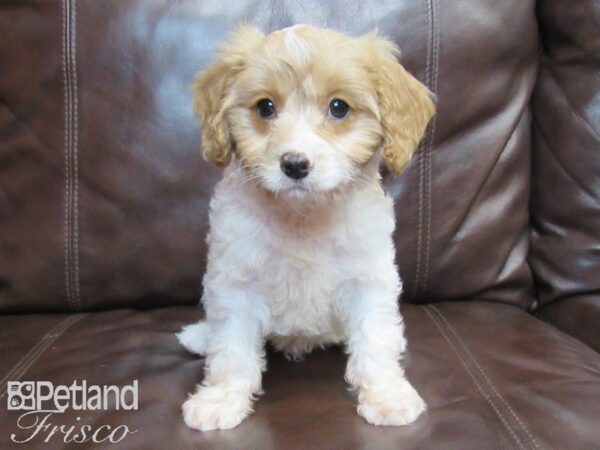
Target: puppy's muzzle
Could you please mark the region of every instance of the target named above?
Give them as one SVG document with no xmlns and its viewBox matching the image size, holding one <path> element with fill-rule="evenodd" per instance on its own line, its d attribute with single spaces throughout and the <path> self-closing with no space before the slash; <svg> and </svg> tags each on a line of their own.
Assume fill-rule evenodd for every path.
<svg viewBox="0 0 600 450">
<path fill-rule="evenodd" d="M 297 180 L 304 178 L 308 175 L 311 169 L 311 164 L 308 158 L 303 153 L 289 152 L 281 155 L 280 165 L 282 172 L 288 177 Z"/>
</svg>

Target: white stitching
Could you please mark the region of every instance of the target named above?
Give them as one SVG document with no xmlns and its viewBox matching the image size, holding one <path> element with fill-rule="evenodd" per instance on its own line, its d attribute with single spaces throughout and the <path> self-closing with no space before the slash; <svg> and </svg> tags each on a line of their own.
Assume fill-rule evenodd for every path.
<svg viewBox="0 0 600 450">
<path fill-rule="evenodd" d="M 525 448 L 523 444 L 511 426 L 495 404 L 491 396 L 487 393 L 485 391 L 477 379 L 477 378 L 472 372 L 458 350 L 453 344 L 442 328 L 438 321 L 428 309 L 432 307 L 431 305 L 421 306 L 421 307 L 434 323 L 444 338 L 457 356 L 462 365 L 476 385 L 479 391 L 483 396 L 512 436 L 515 441 L 521 449 Z"/>
<path fill-rule="evenodd" d="M 418 187 L 418 202 L 417 225 L 417 240 L 416 263 L 414 283 L 412 299 L 414 301 L 418 297 L 421 276 L 422 256 L 422 246 L 423 206 L 424 166 L 423 161 L 425 157 L 425 144 L 418 150 L 417 157 L 417 162 L 419 182 Z M 431 60 L 432 42 L 431 38 L 433 25 L 431 19 L 431 5 L 430 0 L 426 0 L 427 10 L 427 22 L 429 27 L 428 34 L 425 75 L 426 85 L 430 85 L 431 67 Z"/>
<path fill-rule="evenodd" d="M 425 265 L 423 277 L 421 281 L 421 294 L 424 295 L 428 282 L 430 266 L 431 223 L 431 201 L 432 184 L 431 180 L 432 174 L 432 154 L 433 144 L 436 126 L 436 116 L 434 116 L 431 121 L 426 139 L 425 148 L 426 163 L 425 167 L 426 179 L 425 188 L 427 202 L 426 209 L 426 222 L 425 243 L 426 241 L 424 256 Z M 438 14 L 438 4 L 437 0 L 431 0 L 432 30 L 432 59 L 433 73 L 428 81 L 431 92 L 437 93 L 438 70 L 439 62 L 439 37 Z"/>
<path fill-rule="evenodd" d="M 62 43 L 63 61 L 63 80 L 65 92 L 65 172 L 66 176 L 65 191 L 65 277 L 67 299 L 71 309 L 81 309 L 81 304 L 79 273 L 79 218 L 78 185 L 79 176 L 77 152 L 78 148 L 78 107 L 76 61 L 76 13 L 74 0 L 63 0 L 62 4 L 63 22 L 63 39 Z"/>
<path fill-rule="evenodd" d="M 418 203 L 417 226 L 417 241 L 416 264 L 415 275 L 412 299 L 415 300 L 418 296 L 421 268 L 422 231 L 422 199 L 423 193 L 422 184 L 423 174 L 422 176 L 423 168 L 422 159 L 423 147 L 419 152 L 417 160 L 419 177 L 419 194 Z"/>
<path fill-rule="evenodd" d="M 445 317 L 434 305 L 429 305 L 441 318 L 447 325 L 448 328 L 456 338 L 467 354 L 471 359 L 476 367 L 489 385 L 497 397 L 518 423 L 533 445 L 538 450 L 540 447 L 537 441 L 529 431 L 525 425 L 514 411 L 499 392 L 486 373 L 479 364 L 466 345 Z"/>
<path fill-rule="evenodd" d="M 15 381 L 21 378 L 26 371 L 37 361 L 43 352 L 53 343 L 71 326 L 85 316 L 85 314 L 79 314 L 68 317 L 59 323 L 44 335 L 44 337 L 33 347 L 25 355 L 7 374 L 0 382 L 0 386 L 2 386 L 8 381 Z M 4 386 L 0 395 L 0 399 L 7 393 L 7 386 Z"/>
<path fill-rule="evenodd" d="M 72 147 L 73 155 L 74 180 L 73 203 L 74 203 L 73 220 L 74 232 L 72 237 L 73 241 L 74 276 L 73 282 L 75 290 L 75 304 L 80 310 L 82 305 L 80 294 L 79 265 L 79 212 L 78 189 L 79 182 L 78 155 L 78 98 L 77 75 L 76 48 L 76 39 L 77 35 L 76 28 L 76 8 L 77 2 L 73 0 L 71 15 L 72 24 L 70 36 L 71 52 L 72 89 L 72 100 L 74 108 L 73 115 L 73 124 L 72 137 L 73 143 Z"/>
<path fill-rule="evenodd" d="M 69 0 L 62 0 L 62 51 L 63 73 L 64 95 L 64 105 L 65 111 L 64 122 L 65 144 L 64 152 L 65 174 L 65 221 L 64 230 L 65 272 L 66 296 L 70 307 L 73 307 L 72 299 L 70 269 L 71 264 L 70 257 L 70 211 L 71 203 L 70 192 L 71 188 L 70 171 L 70 111 L 69 90 L 67 60 L 67 50 L 66 46 L 67 36 L 67 7 L 66 2 Z"/>
</svg>

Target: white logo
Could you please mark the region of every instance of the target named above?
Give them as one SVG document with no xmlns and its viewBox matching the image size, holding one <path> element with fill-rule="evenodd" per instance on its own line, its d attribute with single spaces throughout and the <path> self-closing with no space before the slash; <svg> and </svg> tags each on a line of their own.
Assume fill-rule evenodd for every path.
<svg viewBox="0 0 600 450">
<path fill-rule="evenodd" d="M 108 410 L 112 409 L 133 410 L 138 410 L 138 380 L 134 380 L 132 384 L 121 387 L 112 385 L 88 385 L 86 380 L 75 381 L 70 385 L 60 385 L 54 386 L 50 381 L 8 381 L 7 409 L 28 411 L 35 410 L 53 410 L 57 412 L 62 412 L 68 408 L 75 410 Z"/>
<path fill-rule="evenodd" d="M 106 424 L 93 427 L 86 424 L 81 424 L 81 417 L 77 416 L 75 420 L 80 423 L 69 425 L 56 425 L 51 422 L 53 416 L 69 409 L 80 411 L 115 410 L 138 410 L 138 380 L 134 380 L 132 384 L 123 386 L 109 385 L 88 385 L 86 380 L 77 380 L 69 385 L 55 385 L 48 381 L 9 381 L 7 387 L 7 410 L 24 412 L 17 419 L 17 427 L 27 433 L 25 437 L 12 433 L 11 440 L 16 443 L 30 443 L 36 438 L 48 443 L 52 437 L 62 435 L 63 443 L 82 443 L 86 442 L 101 443 L 119 443 L 130 434 L 137 432 L 126 425 L 113 426 Z"/>
<path fill-rule="evenodd" d="M 8 381 L 8 403 L 7 408 L 10 410 L 35 410 L 35 382 L 18 382 Z"/>
</svg>

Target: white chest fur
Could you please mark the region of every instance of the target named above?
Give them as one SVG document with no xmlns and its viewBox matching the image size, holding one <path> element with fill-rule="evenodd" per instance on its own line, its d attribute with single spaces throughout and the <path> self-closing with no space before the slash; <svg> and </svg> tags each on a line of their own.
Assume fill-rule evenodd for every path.
<svg viewBox="0 0 600 450">
<path fill-rule="evenodd" d="M 391 237 L 394 226 L 392 200 L 386 196 L 378 182 L 341 194 L 333 201 L 300 205 L 291 200 L 275 199 L 253 187 L 240 184 L 233 173 L 227 174 L 217 187 L 211 205 L 211 232 L 209 238 L 209 262 L 205 281 L 204 306 L 234 307 L 236 301 L 248 301 L 254 304 L 256 310 L 263 309 L 268 334 L 316 337 L 341 333 L 338 305 L 349 293 L 353 282 L 392 276 L 389 272 L 394 255 Z M 315 200 L 297 199 L 306 202 Z"/>
</svg>

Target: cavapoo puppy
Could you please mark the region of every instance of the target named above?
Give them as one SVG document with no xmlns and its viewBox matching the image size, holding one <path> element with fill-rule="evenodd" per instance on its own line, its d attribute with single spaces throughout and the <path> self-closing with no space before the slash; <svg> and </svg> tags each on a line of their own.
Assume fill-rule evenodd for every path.
<svg viewBox="0 0 600 450">
<path fill-rule="evenodd" d="M 217 60 L 199 75 L 194 87 L 196 112 L 203 126 L 201 143 L 204 157 L 225 170 L 211 201 L 208 260 L 202 300 L 206 314 L 205 320 L 186 327 L 176 336 L 189 351 L 206 356 L 205 379 L 183 405 L 183 417 L 188 427 L 203 430 L 235 428 L 251 411 L 256 396 L 261 392 L 261 374 L 265 369 L 265 340 L 296 361 L 313 348 L 342 343 L 349 356 L 344 378 L 357 393 L 358 413 L 374 425 L 402 425 L 414 422 L 426 405 L 407 379 L 399 361 L 406 344 L 398 303 L 401 284 L 395 263 L 393 199 L 383 191 L 378 170 L 381 159 L 393 173 L 399 174 L 409 162 L 435 109 L 429 91 L 398 63 L 396 45 L 372 32 L 357 38 L 307 25 L 298 25 L 266 35 L 251 26 L 240 26 L 219 50 Z"/>
</svg>

